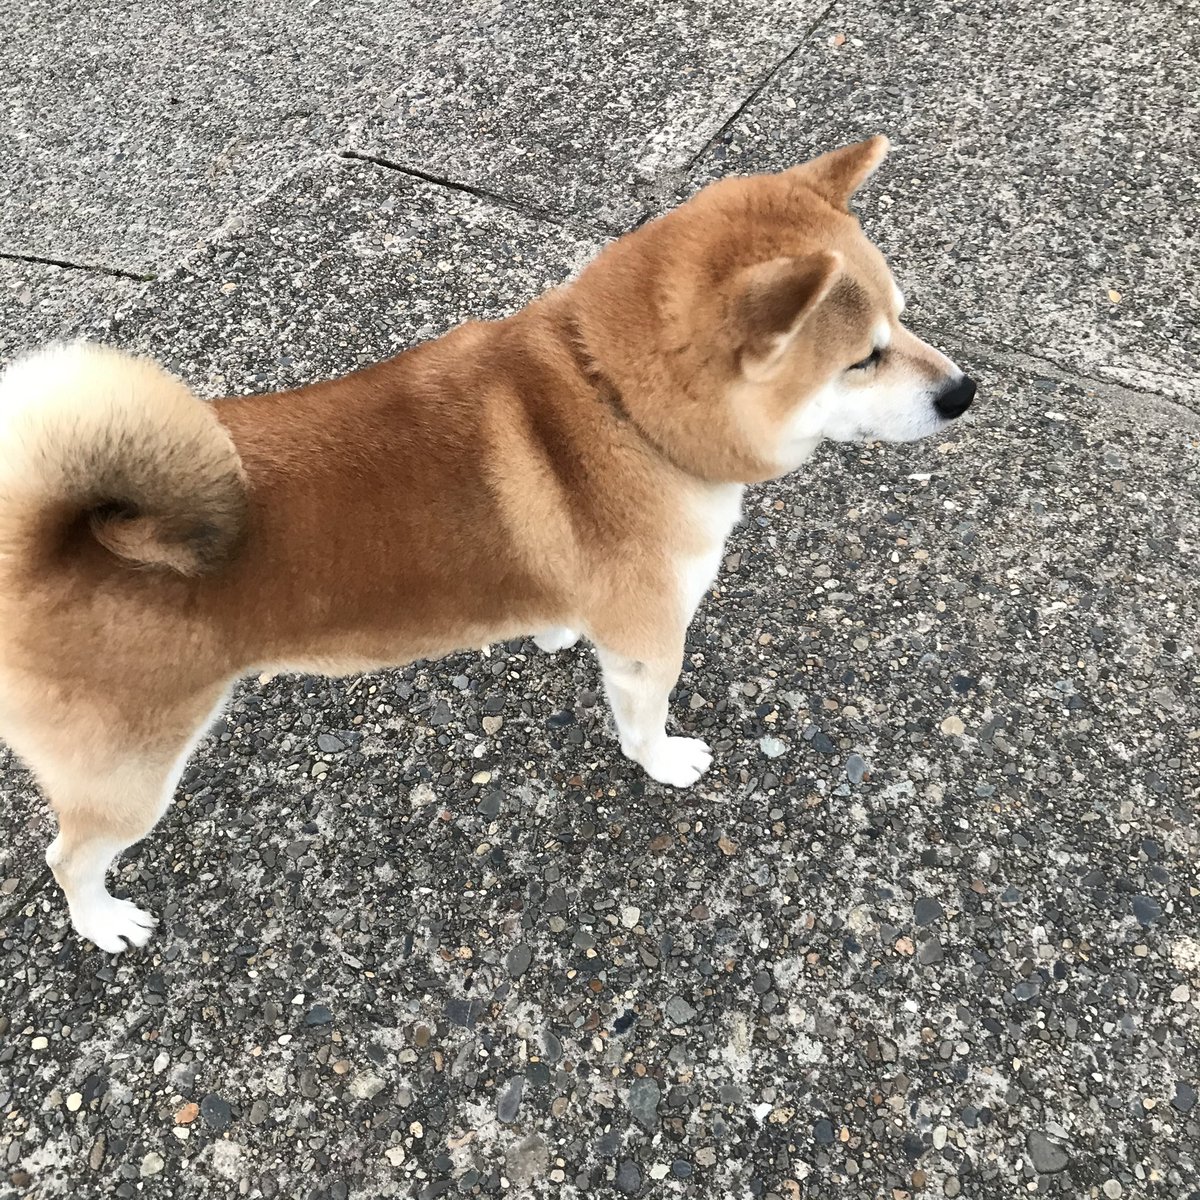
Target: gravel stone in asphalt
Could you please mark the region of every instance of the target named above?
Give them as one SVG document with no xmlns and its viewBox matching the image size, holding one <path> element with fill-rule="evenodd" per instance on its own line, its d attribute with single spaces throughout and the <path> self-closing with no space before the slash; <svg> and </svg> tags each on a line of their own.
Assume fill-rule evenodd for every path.
<svg viewBox="0 0 1200 1200">
<path fill-rule="evenodd" d="M 231 1121 L 232 1111 L 228 1102 L 218 1095 L 210 1094 L 204 1097 L 200 1104 L 200 1115 L 211 1128 L 218 1132 L 227 1128 Z"/>
<path fill-rule="evenodd" d="M 524 1076 L 517 1076 L 509 1081 L 501 1093 L 497 1103 L 497 1119 L 504 1124 L 511 1124 L 516 1120 L 521 1104 L 524 1089 L 526 1081 Z"/>
<path fill-rule="evenodd" d="M 636 1121 L 646 1130 L 653 1130 L 658 1124 L 658 1108 L 661 1098 L 661 1087 L 653 1077 L 646 1076 L 634 1080 L 630 1087 L 626 1103 L 629 1110 Z"/>
<path fill-rule="evenodd" d="M 615 1179 L 615 1187 L 622 1193 L 626 1195 L 637 1195 L 642 1185 L 642 1176 L 636 1164 L 629 1160 L 624 1160 L 618 1168 Z"/>
<path fill-rule="evenodd" d="M 846 773 L 850 783 L 856 785 L 862 782 L 866 772 L 867 766 L 863 758 L 856 754 L 851 754 L 846 761 Z"/>
<path fill-rule="evenodd" d="M 666 1003 L 664 1013 L 667 1020 L 671 1025 L 688 1025 L 696 1015 L 696 1011 L 686 1000 L 678 996 L 673 996 Z"/>
<path fill-rule="evenodd" d="M 1065 1170 L 1069 1163 L 1070 1157 L 1065 1148 L 1052 1141 L 1043 1133 L 1035 1131 L 1029 1134 L 1026 1142 L 1031 1161 L 1035 1170 L 1040 1173 L 1054 1174 Z"/>
</svg>

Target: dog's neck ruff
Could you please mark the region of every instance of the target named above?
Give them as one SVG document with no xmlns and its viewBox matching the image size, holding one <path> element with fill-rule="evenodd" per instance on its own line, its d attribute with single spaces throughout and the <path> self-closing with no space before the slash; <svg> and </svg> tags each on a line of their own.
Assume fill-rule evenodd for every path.
<svg viewBox="0 0 1200 1200">
<path fill-rule="evenodd" d="M 693 478 L 703 478 L 677 457 L 638 422 L 626 403 L 620 389 L 614 380 L 602 370 L 588 348 L 583 330 L 573 317 L 567 316 L 563 322 L 568 347 L 579 372 L 616 418 L 634 432 L 640 441 L 655 455 L 681 473 Z"/>
</svg>

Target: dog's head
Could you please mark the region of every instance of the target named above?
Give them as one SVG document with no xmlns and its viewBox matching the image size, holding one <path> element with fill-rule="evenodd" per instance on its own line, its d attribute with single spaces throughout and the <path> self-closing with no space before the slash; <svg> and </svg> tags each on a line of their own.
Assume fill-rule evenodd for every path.
<svg viewBox="0 0 1200 1200">
<path fill-rule="evenodd" d="M 677 210 L 610 246 L 580 281 L 585 335 L 601 369 L 610 372 L 642 430 L 681 465 L 708 478 L 749 481 L 784 474 L 804 461 L 820 439 L 908 441 L 927 436 L 963 413 L 974 398 L 975 386 L 953 362 L 902 326 L 903 298 L 881 253 L 868 241 L 848 207 L 851 197 L 885 157 L 888 141 L 878 137 L 830 153 L 780 174 L 730 179 L 711 185 Z"/>
</svg>

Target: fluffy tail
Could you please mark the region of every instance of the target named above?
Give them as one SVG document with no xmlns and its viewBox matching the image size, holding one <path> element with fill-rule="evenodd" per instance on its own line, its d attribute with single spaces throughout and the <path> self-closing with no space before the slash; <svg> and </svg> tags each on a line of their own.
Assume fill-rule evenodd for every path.
<svg viewBox="0 0 1200 1200">
<path fill-rule="evenodd" d="M 201 575 L 222 563 L 236 546 L 245 521 L 245 480 L 235 447 L 213 410 L 177 379 L 152 362 L 99 345 L 54 345 L 12 363 L 0 378 L 0 564 L 36 568 L 77 547 L 79 537 L 90 537 L 130 564 L 165 568 L 186 575 Z"/>
</svg>

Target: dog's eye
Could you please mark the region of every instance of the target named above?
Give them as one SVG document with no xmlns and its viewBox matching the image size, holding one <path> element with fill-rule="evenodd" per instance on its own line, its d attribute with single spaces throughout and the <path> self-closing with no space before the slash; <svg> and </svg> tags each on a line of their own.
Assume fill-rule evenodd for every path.
<svg viewBox="0 0 1200 1200">
<path fill-rule="evenodd" d="M 852 364 L 847 369 L 851 371 L 855 371 L 864 370 L 878 363 L 882 356 L 882 348 L 877 347 L 865 358 Z"/>
</svg>

